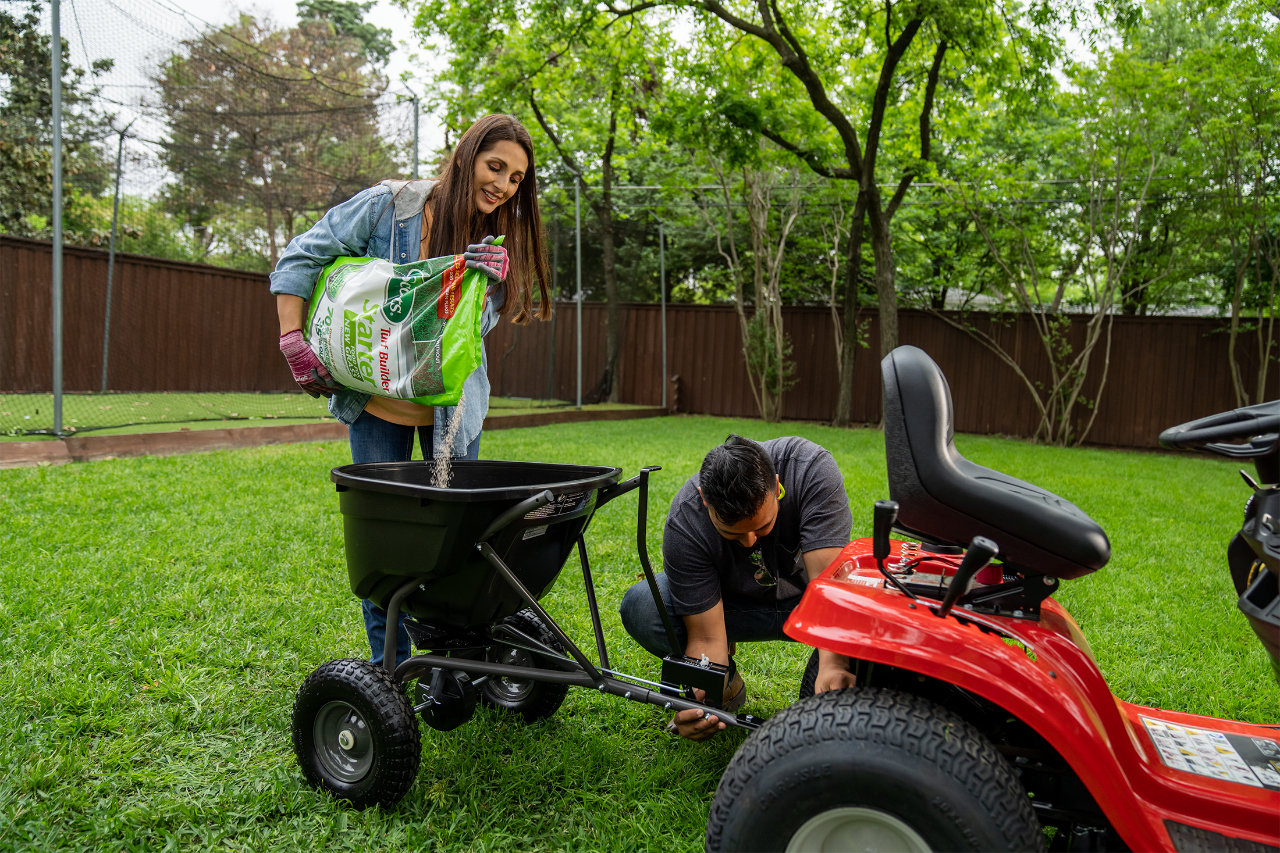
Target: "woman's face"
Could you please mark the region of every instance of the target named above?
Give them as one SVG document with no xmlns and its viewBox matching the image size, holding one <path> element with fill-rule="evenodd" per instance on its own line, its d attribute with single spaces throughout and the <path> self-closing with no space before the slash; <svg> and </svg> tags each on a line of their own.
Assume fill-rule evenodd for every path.
<svg viewBox="0 0 1280 853">
<path fill-rule="evenodd" d="M 524 179 L 528 166 L 528 159 L 522 146 L 513 141 L 500 140 L 491 147 L 480 152 L 476 157 L 474 178 L 476 207 L 483 215 L 491 213 L 515 195 L 519 182 Z"/>
</svg>

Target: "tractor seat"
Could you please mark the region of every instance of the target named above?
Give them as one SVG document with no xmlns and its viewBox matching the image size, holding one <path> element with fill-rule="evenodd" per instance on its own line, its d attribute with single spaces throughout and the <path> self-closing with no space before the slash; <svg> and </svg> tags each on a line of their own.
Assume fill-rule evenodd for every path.
<svg viewBox="0 0 1280 853">
<path fill-rule="evenodd" d="M 952 396 L 947 382 L 938 365 L 922 349 L 901 345 L 881 361 L 885 400 L 884 424 L 890 495 L 900 505 L 897 526 L 910 535 L 940 544 L 967 545 L 976 534 L 992 538 L 1000 547 L 1000 558 L 1024 570 L 1065 579 L 1080 577 L 1103 567 L 1110 557 L 1110 543 L 1102 528 L 1074 504 L 1042 488 L 972 463 L 960 455 L 954 444 Z"/>
</svg>

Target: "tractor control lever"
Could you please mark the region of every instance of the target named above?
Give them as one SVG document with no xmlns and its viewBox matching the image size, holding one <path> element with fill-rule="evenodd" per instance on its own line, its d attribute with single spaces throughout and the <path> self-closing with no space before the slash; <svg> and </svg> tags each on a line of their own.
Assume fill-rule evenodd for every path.
<svg viewBox="0 0 1280 853">
<path fill-rule="evenodd" d="M 976 536 L 971 542 L 951 582 L 936 614 L 940 617 L 946 617 L 955 603 L 967 590 L 970 582 L 977 573 L 988 565 L 999 552 L 999 547 L 994 541 L 982 536 Z"/>
<path fill-rule="evenodd" d="M 884 566 L 884 560 L 889 556 L 891 549 L 889 534 L 898 514 L 900 504 L 891 500 L 880 500 L 875 502 L 873 514 L 873 553 L 878 569 L 885 579 L 903 593 L 915 601 L 919 599 L 902 582 L 887 571 Z"/>
<path fill-rule="evenodd" d="M 896 520 L 899 512 L 899 505 L 896 501 L 888 500 L 879 500 L 874 503 L 873 520 L 873 555 L 877 562 L 883 562 L 890 554 L 890 541 L 889 537 L 892 526 Z"/>
</svg>

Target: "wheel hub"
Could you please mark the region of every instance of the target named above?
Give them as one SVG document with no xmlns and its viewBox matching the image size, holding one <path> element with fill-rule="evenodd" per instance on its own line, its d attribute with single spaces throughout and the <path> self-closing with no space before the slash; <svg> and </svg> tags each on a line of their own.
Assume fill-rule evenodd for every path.
<svg viewBox="0 0 1280 853">
<path fill-rule="evenodd" d="M 503 676 L 489 679 L 492 692 L 502 699 L 509 702 L 517 702 L 526 698 L 534 689 L 536 682 L 525 679 L 517 679 Z M 512 647 L 500 647 L 496 655 L 496 662 L 512 666 L 533 667 L 534 663 L 531 654 L 523 649 Z"/>
<path fill-rule="evenodd" d="M 928 844 L 910 825 L 890 813 L 866 807 L 839 807 L 822 812 L 805 822 L 790 839 L 786 849 L 788 853 L 843 853 L 847 851 L 877 851 L 899 853 L 931 853 Z"/>
<path fill-rule="evenodd" d="M 373 764 L 374 754 L 373 738 L 365 719 L 355 707 L 343 701 L 331 701 L 321 708 L 313 723 L 313 741 L 317 756 L 326 771 L 339 781 L 346 783 L 357 783 L 368 774 Z"/>
</svg>

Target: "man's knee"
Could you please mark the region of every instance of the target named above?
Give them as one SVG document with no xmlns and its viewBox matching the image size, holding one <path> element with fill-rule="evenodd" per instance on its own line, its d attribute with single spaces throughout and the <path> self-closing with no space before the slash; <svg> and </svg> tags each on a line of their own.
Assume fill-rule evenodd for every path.
<svg viewBox="0 0 1280 853">
<path fill-rule="evenodd" d="M 619 613 L 624 628 L 630 636 L 649 652 L 660 657 L 670 653 L 663 623 L 651 591 L 646 580 L 641 580 L 628 589 L 624 595 L 619 607 Z M 664 592 L 662 581 L 662 576 L 658 575 L 660 590 Z"/>
<path fill-rule="evenodd" d="M 638 633 L 647 633 L 647 626 L 657 615 L 651 592 L 646 581 L 642 580 L 632 585 L 623 596 L 619 606 L 619 612 L 624 628 L 631 637 L 636 637 Z"/>
</svg>

